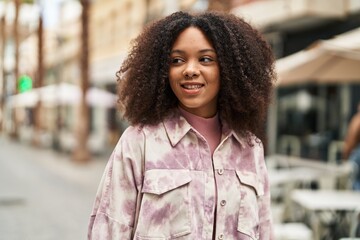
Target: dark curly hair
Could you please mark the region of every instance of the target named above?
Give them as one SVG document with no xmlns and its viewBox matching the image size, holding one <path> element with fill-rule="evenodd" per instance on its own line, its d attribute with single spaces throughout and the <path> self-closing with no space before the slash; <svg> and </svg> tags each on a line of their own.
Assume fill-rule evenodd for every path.
<svg viewBox="0 0 360 240">
<path fill-rule="evenodd" d="M 234 15 L 217 12 L 207 12 L 199 14 L 193 14 L 182 12 L 176 12 L 145 27 L 143 31 L 133 42 L 133 47 L 117 73 L 120 105 L 125 118 L 132 124 L 156 124 L 163 120 L 171 111 L 178 106 L 178 101 L 169 84 L 169 69 L 171 48 L 177 37 L 183 30 L 191 26 L 199 28 L 207 37 L 213 45 L 217 54 L 220 71 L 220 89 L 218 97 L 218 110 L 220 118 L 239 134 L 247 139 L 249 143 L 253 134 L 262 140 L 265 135 L 265 122 L 275 76 L 274 69 L 274 59 L 271 50 L 261 34 L 242 19 Z"/>
</svg>

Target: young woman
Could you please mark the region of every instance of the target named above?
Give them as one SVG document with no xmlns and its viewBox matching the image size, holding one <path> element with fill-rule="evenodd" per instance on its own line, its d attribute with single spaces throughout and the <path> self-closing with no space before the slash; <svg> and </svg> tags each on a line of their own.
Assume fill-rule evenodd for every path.
<svg viewBox="0 0 360 240">
<path fill-rule="evenodd" d="M 148 26 L 135 41 L 132 50 L 118 72 L 119 82 L 119 96 L 124 115 L 131 125 L 122 135 L 108 163 L 98 191 L 89 227 L 89 239 L 137 239 L 142 240 L 193 239 L 238 239 L 243 240 L 260 239 L 265 240 L 272 239 L 269 184 L 261 139 L 264 135 L 264 123 L 274 79 L 272 52 L 260 34 L 240 18 L 228 14 L 208 13 L 193 15 L 182 12 L 177 12 Z"/>
</svg>

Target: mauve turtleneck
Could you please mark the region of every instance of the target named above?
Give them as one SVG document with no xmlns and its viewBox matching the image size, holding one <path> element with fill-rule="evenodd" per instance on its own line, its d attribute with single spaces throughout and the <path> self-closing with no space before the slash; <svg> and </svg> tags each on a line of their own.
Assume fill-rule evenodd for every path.
<svg viewBox="0 0 360 240">
<path fill-rule="evenodd" d="M 189 112 L 179 107 L 180 111 L 182 115 L 194 129 L 195 129 L 204 137 L 208 144 L 210 148 L 212 155 L 216 148 L 219 144 L 221 139 L 221 127 L 218 115 L 217 113 L 214 117 L 208 118 L 206 118 L 200 117 Z"/>
</svg>

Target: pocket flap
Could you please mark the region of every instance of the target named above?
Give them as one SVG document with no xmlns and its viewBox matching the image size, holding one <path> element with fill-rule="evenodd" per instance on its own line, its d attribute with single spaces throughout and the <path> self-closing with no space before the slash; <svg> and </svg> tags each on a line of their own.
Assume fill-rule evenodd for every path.
<svg viewBox="0 0 360 240">
<path fill-rule="evenodd" d="M 264 195 L 264 191 L 260 182 L 257 175 L 256 174 L 252 172 L 248 172 L 242 171 L 237 170 L 236 173 L 239 179 L 242 184 L 250 186 L 254 188 L 256 192 L 257 195 L 260 196 Z"/>
<path fill-rule="evenodd" d="M 142 192 L 155 194 L 159 195 L 179 187 L 188 183 L 192 180 L 190 175 L 190 171 L 187 169 L 153 169 L 151 170 L 145 171 Z"/>
</svg>

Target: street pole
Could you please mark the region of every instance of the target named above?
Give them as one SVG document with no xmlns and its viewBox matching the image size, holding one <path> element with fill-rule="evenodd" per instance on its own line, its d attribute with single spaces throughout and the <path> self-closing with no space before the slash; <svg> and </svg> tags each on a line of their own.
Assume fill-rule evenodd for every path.
<svg viewBox="0 0 360 240">
<path fill-rule="evenodd" d="M 90 154 L 88 149 L 87 144 L 89 133 L 89 108 L 86 101 L 86 94 L 89 87 L 89 57 L 88 53 L 89 49 L 89 28 L 88 24 L 89 18 L 89 0 L 81 0 L 82 10 L 81 20 L 82 24 L 81 45 L 82 46 L 81 53 L 80 61 L 81 67 L 81 96 L 79 114 L 76 131 L 77 129 L 77 145 L 74 150 L 73 155 L 74 161 L 83 163 L 90 160 Z"/>
</svg>

